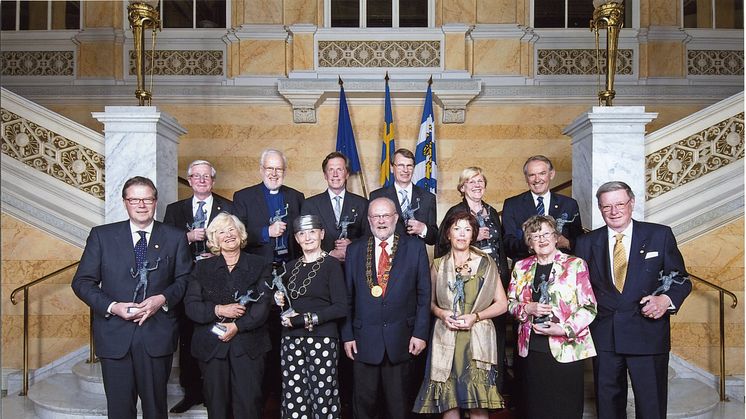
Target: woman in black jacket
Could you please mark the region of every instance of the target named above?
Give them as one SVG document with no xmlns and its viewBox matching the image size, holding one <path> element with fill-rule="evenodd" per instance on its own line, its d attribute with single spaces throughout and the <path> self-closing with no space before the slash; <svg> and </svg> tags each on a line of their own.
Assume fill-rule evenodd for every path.
<svg viewBox="0 0 746 419">
<path fill-rule="evenodd" d="M 266 354 L 271 348 L 266 322 L 269 312 L 271 298 L 267 283 L 271 281 L 271 266 L 263 258 L 242 252 L 247 240 L 247 234 L 244 226 L 236 216 L 221 212 L 209 225 L 207 232 L 208 248 L 216 256 L 198 261 L 192 275 L 184 300 L 186 315 L 196 323 L 190 351 L 199 362 L 203 377 L 204 396 L 209 418 L 245 418 L 260 419 L 263 401 L 261 384 L 264 371 Z"/>
</svg>

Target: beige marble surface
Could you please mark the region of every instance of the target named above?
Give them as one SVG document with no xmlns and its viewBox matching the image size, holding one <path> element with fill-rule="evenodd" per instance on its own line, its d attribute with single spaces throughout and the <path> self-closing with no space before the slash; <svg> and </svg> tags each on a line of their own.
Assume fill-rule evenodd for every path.
<svg viewBox="0 0 746 419">
<path fill-rule="evenodd" d="M 117 46 L 112 42 L 84 42 L 80 44 L 78 51 L 78 78 L 114 78 L 121 77 L 122 69 L 121 46 Z"/>
<path fill-rule="evenodd" d="M 517 0 L 476 0 L 476 24 L 495 23 L 502 24 L 513 23 L 517 23 L 517 11 L 519 7 Z"/>
<path fill-rule="evenodd" d="M 240 62 L 239 70 L 240 74 L 245 75 L 253 74 L 256 75 L 284 75 L 285 71 L 285 40 L 246 40 L 240 42 L 240 54 L 239 58 Z"/>
<path fill-rule="evenodd" d="M 314 52 L 314 33 L 301 33 L 299 34 L 294 34 L 292 42 L 292 70 L 313 70 L 315 61 Z"/>
<path fill-rule="evenodd" d="M 674 26 L 678 25 L 679 17 L 679 6 L 680 2 L 668 0 L 648 0 L 649 20 L 649 26 Z"/>
<path fill-rule="evenodd" d="M 505 39 L 492 40 L 478 39 L 474 41 L 474 73 L 477 75 L 517 75 L 522 73 L 521 60 L 522 55 L 521 50 L 522 45 L 519 40 Z"/>
<path fill-rule="evenodd" d="M 685 70 L 684 58 L 685 56 L 685 49 L 683 44 L 679 42 L 649 42 L 647 52 L 649 57 L 655 57 L 655 60 L 648 60 L 648 77 L 683 77 Z"/>
<path fill-rule="evenodd" d="M 121 1 L 86 1 L 82 3 L 84 7 L 83 12 L 84 28 L 104 28 L 108 27 L 119 28 L 123 28 L 124 16 L 124 11 L 126 8 Z"/>
<path fill-rule="evenodd" d="M 475 13 L 476 13 L 476 0 L 444 0 L 442 3 L 442 20 L 443 24 L 455 23 L 468 24 L 474 23 L 476 19 Z"/>
<path fill-rule="evenodd" d="M 289 25 L 301 23 L 316 24 L 318 20 L 318 5 L 317 0 L 284 0 L 284 14 L 285 24 Z"/>
</svg>

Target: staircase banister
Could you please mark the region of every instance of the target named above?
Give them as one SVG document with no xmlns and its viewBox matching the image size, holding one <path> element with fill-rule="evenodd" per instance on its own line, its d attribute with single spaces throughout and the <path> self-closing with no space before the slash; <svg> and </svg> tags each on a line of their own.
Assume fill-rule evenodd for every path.
<svg viewBox="0 0 746 419">
<path fill-rule="evenodd" d="M 22 291 L 47 280 L 53 277 L 78 265 L 81 262 L 77 261 L 57 270 L 41 277 L 26 284 L 20 286 L 15 289 L 11 292 L 10 299 L 12 303 L 15 305 L 19 302 L 15 300 L 15 296 L 18 292 Z"/>
<path fill-rule="evenodd" d="M 732 298 L 732 304 L 729 306 L 736 309 L 738 302 L 737 296 L 732 292 L 713 283 L 697 276 L 689 273 L 689 277 L 702 283 L 723 293 L 726 294 Z"/>
</svg>

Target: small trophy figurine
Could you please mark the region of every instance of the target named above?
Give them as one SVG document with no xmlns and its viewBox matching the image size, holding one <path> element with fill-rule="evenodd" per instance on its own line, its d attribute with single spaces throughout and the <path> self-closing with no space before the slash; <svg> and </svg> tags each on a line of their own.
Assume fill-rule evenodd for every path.
<svg viewBox="0 0 746 419">
<path fill-rule="evenodd" d="M 354 208 L 352 210 L 353 217 L 351 221 L 349 215 L 346 215 L 340 219 L 339 228 L 341 232 L 338 238 L 338 240 L 348 239 L 348 229 L 349 225 L 354 224 L 357 218 L 357 214 Z"/>
<path fill-rule="evenodd" d="M 537 289 L 532 287 L 532 291 L 539 293 L 539 298 L 538 303 L 543 304 L 550 304 L 550 298 L 548 290 L 548 287 L 550 283 L 546 278 L 546 277 L 543 273 L 540 278 L 540 283 Z M 533 324 L 540 324 L 544 327 L 549 327 L 549 324 L 544 324 L 551 320 L 552 316 L 550 313 L 549 315 L 539 316 L 535 316 L 533 320 Z"/>
<path fill-rule="evenodd" d="M 562 234 L 565 225 L 569 223 L 571 223 L 576 219 L 579 214 L 576 213 L 571 219 L 569 219 L 569 215 L 566 213 L 562 213 L 559 218 L 556 219 L 556 229 L 559 234 Z"/>
<path fill-rule="evenodd" d="M 238 290 L 234 294 L 234 301 L 243 306 L 246 307 L 248 303 L 258 301 L 264 294 L 262 291 L 257 297 L 253 297 L 255 290 L 247 290 L 246 294 L 240 296 Z M 227 327 L 221 324 L 222 320 L 214 324 L 211 330 L 212 333 L 220 337 L 222 337 L 227 331 Z M 235 321 L 235 319 L 232 320 Z"/>
<path fill-rule="evenodd" d="M 680 285 L 684 283 L 689 280 L 688 276 L 683 276 L 678 282 L 675 278 L 679 277 L 679 271 L 671 271 L 668 275 L 664 275 L 664 271 L 662 269 L 659 273 L 659 277 L 658 281 L 662 283 L 651 295 L 656 296 L 660 295 L 668 291 L 673 284 Z"/>
<path fill-rule="evenodd" d="M 274 297 L 278 306 L 282 307 L 286 304 L 279 304 L 278 301 L 283 300 L 287 301 L 288 308 L 280 313 L 280 317 L 292 317 L 297 314 L 293 308 L 287 290 L 282 281 L 282 277 L 286 272 L 285 264 L 283 262 L 283 272 L 278 273 L 277 269 L 273 269 L 273 279 L 271 284 L 266 284 L 269 289 L 276 289 Z"/>
<path fill-rule="evenodd" d="M 449 283 L 448 286 L 449 288 L 454 294 L 452 305 L 452 309 L 453 313 L 451 317 L 455 320 L 458 318 L 458 314 L 459 312 L 463 313 L 464 307 L 464 301 L 465 297 L 464 290 L 464 286 L 465 282 L 463 278 L 460 273 L 456 273 L 456 278 L 453 283 Z"/>
<path fill-rule="evenodd" d="M 158 266 L 161 259 L 159 257 L 155 263 L 155 267 L 149 267 L 149 262 L 147 261 L 136 269 L 134 268 L 130 268 L 130 273 L 133 278 L 138 278 L 138 282 L 134 291 L 132 302 L 136 302 L 138 293 L 142 290 L 142 299 L 145 300 L 147 293 L 149 271 L 150 272 L 158 269 Z M 131 306 L 127 308 L 127 314 L 136 313 L 139 309 Z"/>
<path fill-rule="evenodd" d="M 411 202 L 409 206 L 406 210 L 402 210 L 402 215 L 403 221 L 405 226 L 407 226 L 409 220 L 414 219 L 414 213 L 419 209 L 420 205 L 420 199 L 421 198 L 417 197 L 415 203 L 416 201 L 416 208 Z"/>
<path fill-rule="evenodd" d="M 199 212 L 195 215 L 193 223 L 187 223 L 188 232 L 198 228 L 204 228 L 207 220 L 207 210 L 203 208 L 200 214 Z M 194 243 L 195 245 L 195 252 L 197 260 L 201 259 L 200 255 L 206 252 L 206 248 L 205 241 L 198 241 Z"/>
<path fill-rule="evenodd" d="M 287 243 L 286 243 L 284 234 L 277 237 L 276 238 L 275 252 L 279 255 L 283 255 L 288 253 Z M 281 221 L 288 216 L 288 210 L 289 204 L 285 204 L 285 208 L 277 209 L 274 216 L 270 218 L 269 222 L 270 226 L 276 222 Z"/>
</svg>

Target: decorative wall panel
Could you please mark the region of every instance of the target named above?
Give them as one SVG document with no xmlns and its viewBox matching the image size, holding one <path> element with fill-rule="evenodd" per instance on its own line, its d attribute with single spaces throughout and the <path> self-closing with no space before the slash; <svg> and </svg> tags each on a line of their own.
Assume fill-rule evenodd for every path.
<svg viewBox="0 0 746 419">
<path fill-rule="evenodd" d="M 75 51 L 2 51 L 1 55 L 2 59 L 2 76 L 73 76 L 75 64 L 74 59 Z"/>
<path fill-rule="evenodd" d="M 217 50 L 155 50 L 154 70 L 153 74 L 159 76 L 220 76 L 224 74 L 223 55 L 223 51 Z M 144 58 L 145 64 L 145 74 L 150 74 L 150 70 L 152 59 L 152 51 L 147 51 Z M 130 51 L 129 62 L 129 75 L 135 75 L 135 62 L 134 51 Z"/>
<path fill-rule="evenodd" d="M 729 75 L 744 76 L 744 52 L 731 50 L 689 50 L 687 53 L 687 67 L 689 75 Z"/>
<path fill-rule="evenodd" d="M 744 112 L 728 119 L 646 156 L 646 191 L 647 199 L 654 198 L 727 165 L 737 162 L 744 158 Z"/>
<path fill-rule="evenodd" d="M 0 117 L 2 121 L 2 153 L 27 165 L 34 169 L 47 174 L 97 198 L 104 200 L 104 185 L 105 161 L 104 156 L 73 141 L 4 109 L 0 109 Z"/>
<path fill-rule="evenodd" d="M 597 60 L 596 50 L 592 49 L 539 49 L 537 52 L 537 75 L 568 75 L 572 76 L 583 75 L 594 75 L 598 73 L 596 62 Z M 620 49 L 617 56 L 616 69 L 616 75 L 629 75 L 633 74 L 633 63 L 634 51 L 631 49 Z M 606 63 L 606 51 L 599 51 L 600 67 L 601 71 L 605 73 Z"/>
<path fill-rule="evenodd" d="M 441 67 L 440 42 L 435 40 L 424 41 L 348 41 L 332 40 L 332 41 L 318 41 L 318 53 L 319 67 L 350 67 L 354 68 L 377 67 L 415 68 L 422 67 Z"/>
</svg>

